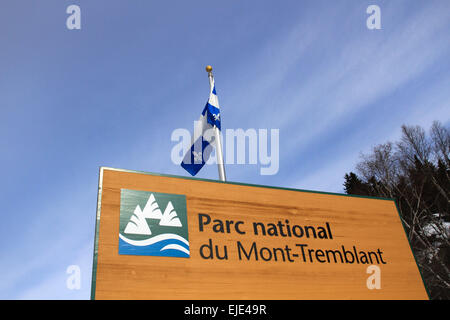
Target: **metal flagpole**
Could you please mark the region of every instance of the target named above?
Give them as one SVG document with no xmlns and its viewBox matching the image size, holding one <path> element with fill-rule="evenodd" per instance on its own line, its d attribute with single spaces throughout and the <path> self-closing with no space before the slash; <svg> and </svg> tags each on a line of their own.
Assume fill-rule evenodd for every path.
<svg viewBox="0 0 450 320">
<path fill-rule="evenodd" d="M 216 150 L 219 178 L 222 181 L 226 181 L 226 177 L 225 172 L 223 156 L 222 145 L 221 137 L 219 128 L 217 128 L 214 124 L 214 129 L 216 144 Z M 213 80 L 212 67 L 208 65 L 206 68 L 207 73 L 208 71 L 208 75 L 210 86 L 210 93 L 213 89 Z"/>
</svg>

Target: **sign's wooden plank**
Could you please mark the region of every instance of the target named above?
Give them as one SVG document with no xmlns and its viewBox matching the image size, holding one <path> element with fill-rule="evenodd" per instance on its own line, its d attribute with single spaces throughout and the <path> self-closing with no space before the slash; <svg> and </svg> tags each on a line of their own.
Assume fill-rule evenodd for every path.
<svg viewBox="0 0 450 320">
<path fill-rule="evenodd" d="M 427 299 L 427 294 L 400 220 L 394 201 L 390 200 L 331 194 L 183 178 L 112 169 L 101 168 L 99 215 L 96 242 L 97 254 L 94 259 L 93 294 L 96 299 Z M 156 255 L 142 255 L 143 246 L 137 247 L 129 243 L 142 243 L 173 231 L 184 237 L 187 241 L 177 238 L 162 241 L 171 251 L 158 246 Z M 367 282 L 369 277 L 378 276 L 366 273 L 371 264 L 379 268 L 380 289 L 369 289 Z M 154 195 L 152 208 L 145 208 L 149 195 Z M 184 209 L 187 216 L 187 237 L 181 232 L 186 225 L 183 215 Z M 168 217 L 172 208 L 171 220 L 164 225 L 162 216 Z M 119 245 L 119 232 L 125 241 Z M 153 244 L 144 250 L 155 250 Z M 147 220 L 149 228 L 140 223 Z"/>
</svg>

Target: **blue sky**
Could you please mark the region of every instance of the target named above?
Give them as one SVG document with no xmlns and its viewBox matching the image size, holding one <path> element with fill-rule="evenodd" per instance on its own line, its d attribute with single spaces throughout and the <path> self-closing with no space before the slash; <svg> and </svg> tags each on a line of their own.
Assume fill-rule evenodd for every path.
<svg viewBox="0 0 450 320">
<path fill-rule="evenodd" d="M 399 139 L 401 124 L 420 125 L 428 129 L 434 119 L 450 125 L 450 1 L 440 1 L 223 1 L 178 1 L 52 0 L 40 1 L 2 0 L 0 4 L 0 119 L 1 175 L 0 198 L 2 206 L 0 227 L 4 240 L 0 245 L 0 299 L 89 299 L 90 288 L 99 166 L 182 175 L 188 175 L 181 167 L 171 162 L 170 155 L 175 143 L 169 139 L 175 128 L 192 128 L 207 99 L 209 87 L 204 65 L 213 64 L 224 128 L 280 129 L 280 170 L 275 176 L 261 176 L 258 165 L 230 165 L 225 168 L 230 181 L 343 193 L 343 175 L 353 169 L 361 152 L 367 152 L 376 144 Z M 79 264 L 81 271 L 81 290 L 67 290 L 66 267 Z M 68 30 L 66 8 L 73 3 L 81 7 L 81 30 Z M 366 9 L 371 3 L 381 7 L 381 30 L 368 30 Z M 207 165 L 197 176 L 217 180 L 217 167 Z"/>
</svg>

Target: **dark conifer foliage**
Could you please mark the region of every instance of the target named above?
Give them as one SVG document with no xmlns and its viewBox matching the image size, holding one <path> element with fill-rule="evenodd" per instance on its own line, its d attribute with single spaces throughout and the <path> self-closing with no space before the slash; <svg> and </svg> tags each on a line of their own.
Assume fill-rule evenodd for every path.
<svg viewBox="0 0 450 320">
<path fill-rule="evenodd" d="M 410 243 L 414 253 L 431 299 L 450 299 L 450 145 L 450 130 L 439 122 L 435 120 L 427 135 L 424 129 L 419 126 L 402 126 L 402 135 L 400 141 L 394 143 L 389 142 L 375 146 L 370 154 L 363 154 L 356 168 L 356 173 L 352 172 L 345 174 L 344 191 L 349 194 L 375 196 L 395 199 Z"/>
</svg>

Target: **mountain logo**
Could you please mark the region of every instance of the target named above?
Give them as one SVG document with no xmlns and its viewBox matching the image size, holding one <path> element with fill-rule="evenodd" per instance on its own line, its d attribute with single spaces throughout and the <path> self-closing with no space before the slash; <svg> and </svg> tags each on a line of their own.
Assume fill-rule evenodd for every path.
<svg viewBox="0 0 450 320">
<path fill-rule="evenodd" d="M 184 195 L 161 193 L 126 189 L 121 189 L 120 215 L 119 238 L 119 254 L 179 257 L 190 257 L 187 220 L 186 199 Z M 164 208 L 163 212 L 160 208 Z"/>
</svg>

